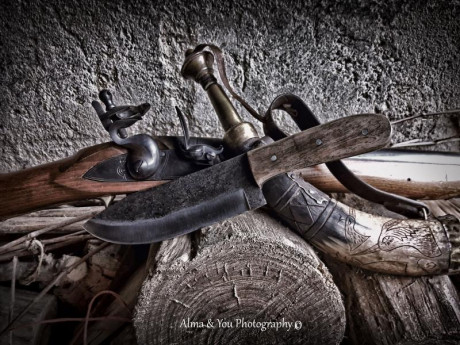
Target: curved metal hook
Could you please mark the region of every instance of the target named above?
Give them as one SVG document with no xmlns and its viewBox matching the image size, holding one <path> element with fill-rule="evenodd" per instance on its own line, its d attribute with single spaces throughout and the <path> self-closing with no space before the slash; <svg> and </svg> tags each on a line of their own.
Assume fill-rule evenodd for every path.
<svg viewBox="0 0 460 345">
<path fill-rule="evenodd" d="M 109 90 L 101 90 L 99 97 L 106 107 L 105 113 L 100 103 L 94 100 L 92 104 L 98 115 L 104 127 L 109 133 L 112 139 L 115 143 L 128 149 L 127 163 L 127 169 L 133 179 L 143 180 L 153 175 L 159 167 L 160 161 L 160 154 L 158 146 L 151 136 L 144 134 L 139 134 L 129 137 L 126 128 L 133 125 L 143 117 L 150 108 L 150 104 L 146 103 L 136 106 L 129 105 L 121 106 L 116 106 L 113 102 L 112 95 Z"/>
<path fill-rule="evenodd" d="M 220 162 L 219 156 L 223 151 L 223 146 L 219 146 L 218 148 L 205 144 L 199 144 L 191 145 L 190 140 L 189 131 L 185 117 L 177 106 L 175 108 L 181 124 L 184 134 L 184 140 L 183 144 L 181 148 L 182 153 L 189 159 L 195 161 L 195 163 L 203 165 L 213 165 Z"/>
</svg>

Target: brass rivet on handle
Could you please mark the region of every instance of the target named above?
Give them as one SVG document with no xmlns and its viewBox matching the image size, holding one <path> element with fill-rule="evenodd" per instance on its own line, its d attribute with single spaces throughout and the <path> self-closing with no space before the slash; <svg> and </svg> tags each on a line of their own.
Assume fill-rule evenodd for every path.
<svg viewBox="0 0 460 345">
<path fill-rule="evenodd" d="M 276 155 L 272 155 L 270 159 L 273 163 L 274 162 L 277 160 L 277 156 Z"/>
</svg>

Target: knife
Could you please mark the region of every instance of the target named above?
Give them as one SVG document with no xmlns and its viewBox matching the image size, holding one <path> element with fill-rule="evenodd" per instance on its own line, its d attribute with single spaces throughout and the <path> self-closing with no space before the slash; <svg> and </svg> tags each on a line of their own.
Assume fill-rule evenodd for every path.
<svg viewBox="0 0 460 345">
<path fill-rule="evenodd" d="M 96 237 L 109 242 L 124 244 L 141 244 L 161 241 L 188 233 L 217 222 L 265 205 L 266 201 L 261 188 L 266 181 L 275 176 L 305 167 L 356 155 L 382 148 L 390 142 L 391 128 L 389 121 L 383 115 L 366 114 L 346 117 L 303 131 L 271 144 L 257 148 L 219 164 L 188 175 L 161 186 L 132 194 L 109 208 L 85 224 L 85 229 Z"/>
</svg>

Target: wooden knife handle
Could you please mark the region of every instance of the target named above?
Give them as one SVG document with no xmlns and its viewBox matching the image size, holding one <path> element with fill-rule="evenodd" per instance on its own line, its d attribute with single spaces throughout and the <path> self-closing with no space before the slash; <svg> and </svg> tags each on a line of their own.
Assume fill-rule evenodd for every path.
<svg viewBox="0 0 460 345">
<path fill-rule="evenodd" d="M 112 143 L 106 143 L 83 149 L 69 158 L 12 173 L 0 174 L 0 218 L 7 218 L 15 215 L 55 204 L 115 194 L 123 194 L 156 186 L 168 181 L 144 181 L 122 182 L 101 182 L 84 179 L 83 175 L 92 167 L 98 163 L 112 157 L 126 153 L 126 150 Z"/>
<path fill-rule="evenodd" d="M 384 115 L 364 114 L 345 117 L 325 124 L 314 127 L 278 141 L 272 144 L 258 148 L 247 153 L 253 175 L 258 185 L 262 186 L 265 181 L 277 175 L 291 171 L 322 163 L 357 155 L 382 148 L 390 142 L 391 132 L 391 125 Z"/>
<path fill-rule="evenodd" d="M 449 240 L 459 233 L 458 219 L 445 221 L 435 220 L 394 219 L 369 214 L 352 208 L 334 200 L 293 173 L 278 175 L 263 185 L 263 192 L 268 204 L 276 213 L 305 239 L 322 251 L 337 259 L 365 269 L 392 274 L 411 275 L 415 276 L 436 274 L 455 273 L 459 272 L 458 257 L 458 242 Z"/>
</svg>

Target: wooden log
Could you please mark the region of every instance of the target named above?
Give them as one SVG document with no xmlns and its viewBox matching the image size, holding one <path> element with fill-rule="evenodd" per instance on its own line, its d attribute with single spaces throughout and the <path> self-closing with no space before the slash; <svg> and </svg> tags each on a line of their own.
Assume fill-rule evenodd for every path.
<svg viewBox="0 0 460 345">
<path fill-rule="evenodd" d="M 211 344 L 243 343 L 260 344 L 338 344 L 342 339 L 345 325 L 344 310 L 340 295 L 327 270 L 307 243 L 278 222 L 261 211 L 247 213 L 204 229 L 192 238 L 186 236 L 164 242 L 150 263 L 151 277 L 145 281 L 137 305 L 134 323 L 139 344 Z"/>
<path fill-rule="evenodd" d="M 347 307 L 347 330 L 346 335 L 351 344 L 379 344 L 383 345 L 406 344 L 458 344 L 460 340 L 460 301 L 456 290 L 448 276 L 420 277 L 405 277 L 380 274 L 367 271 L 341 263 L 324 254 L 324 259 L 344 297 Z M 379 210 L 380 215 L 391 215 L 382 208 L 378 208 L 362 199 L 348 195 L 345 198 L 338 196 L 340 200 L 354 207 L 358 207 L 368 212 Z"/>
<path fill-rule="evenodd" d="M 61 280 L 58 285 L 54 290 L 54 294 L 62 301 L 72 306 L 82 312 L 86 311 L 89 302 L 93 296 L 99 292 L 108 288 L 120 265 L 120 259 L 121 245 L 111 244 L 88 259 L 88 261 L 77 267 Z M 58 271 L 69 266 L 81 258 L 64 255 L 59 261 Z M 90 240 L 87 245 L 86 252 L 90 252 L 98 247 L 101 243 L 97 240 Z"/>
<path fill-rule="evenodd" d="M 102 206 L 95 206 L 91 207 L 73 207 L 57 208 L 39 211 L 5 220 L 0 223 L 0 235 L 15 234 L 23 234 L 44 228 L 55 226 L 65 221 L 69 221 L 75 218 L 87 215 L 89 216 L 95 212 L 101 211 L 105 208 Z M 75 232 L 76 231 L 84 230 L 83 224 L 87 221 L 85 220 L 62 227 L 59 227 L 48 233 L 50 234 Z"/>
<path fill-rule="evenodd" d="M 345 298 L 345 303 L 347 307 L 347 336 L 353 344 L 405 345 L 414 344 L 460 344 L 460 301 L 456 290 L 448 276 L 418 277 L 401 277 L 374 273 L 349 266 L 327 257 L 326 263 Z"/>
<path fill-rule="evenodd" d="M 48 344 L 48 340 L 50 336 L 50 325 L 42 324 L 33 324 L 46 319 L 50 319 L 55 317 L 57 312 L 57 302 L 55 297 L 51 295 L 46 295 L 41 299 L 18 321 L 17 325 L 24 324 L 31 324 L 29 326 L 19 328 L 13 331 L 13 344 L 18 345 L 31 345 Z M 10 288 L 0 286 L 0 329 L 2 330 L 8 325 L 8 315 L 11 298 L 11 293 Z M 17 289 L 15 292 L 14 317 L 20 312 L 35 298 L 38 293 Z M 9 335 L 7 331 L 0 339 L 0 344 L 9 344 Z"/>
<path fill-rule="evenodd" d="M 60 301 L 72 306 L 82 312 L 86 311 L 88 303 L 93 296 L 100 291 L 108 289 L 120 266 L 121 246 L 112 244 L 102 250 L 94 255 L 86 262 L 79 265 L 61 279 L 52 292 L 58 297 Z M 33 261 L 19 261 L 16 270 L 16 279 L 21 284 L 39 283 L 40 286 L 45 286 L 51 282 L 56 276 L 61 271 L 72 265 L 82 258 L 75 256 L 65 255 L 56 259 L 53 254 L 49 253 L 44 255 L 39 268 L 39 260 Z M 0 263 L 0 281 L 11 281 L 13 264 L 10 262 Z M 86 252 L 89 252 L 97 248 L 101 243 L 97 240 L 88 241 Z"/>
<path fill-rule="evenodd" d="M 130 319 L 142 284 L 147 274 L 145 261 L 148 248 L 143 246 L 122 246 L 124 252 L 120 260 L 120 266 L 107 289 L 119 294 L 122 300 L 127 303 L 128 309 L 118 300 L 111 294 L 105 294 L 96 299 L 91 310 L 90 316 L 102 316 L 125 317 Z M 120 322 L 113 320 L 107 320 L 100 322 L 92 322 L 88 324 L 87 336 L 88 344 L 95 345 L 103 343 L 106 344 L 110 341 L 115 339 L 120 340 L 126 332 L 124 329 L 129 328 L 133 330 L 132 333 L 135 339 L 135 335 L 132 323 Z M 69 345 L 83 344 L 84 329 L 84 325 L 80 324 L 75 331 L 72 340 Z M 133 341 L 126 339 L 126 344 L 137 344 Z M 150 247 L 158 248 L 158 244 L 153 244 Z"/>
</svg>

